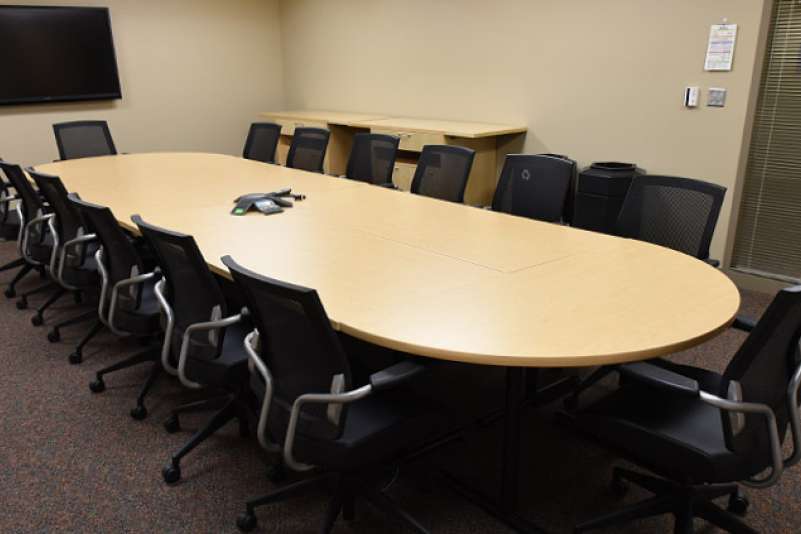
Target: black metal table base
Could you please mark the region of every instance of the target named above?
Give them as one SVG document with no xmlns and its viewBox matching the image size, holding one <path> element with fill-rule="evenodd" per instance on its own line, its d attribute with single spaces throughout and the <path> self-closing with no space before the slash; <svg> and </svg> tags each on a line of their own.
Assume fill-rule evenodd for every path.
<svg viewBox="0 0 801 534">
<path fill-rule="evenodd" d="M 494 498 L 477 489 L 466 483 L 453 474 L 443 471 L 441 474 L 452 489 L 464 498 L 482 509 L 489 515 L 493 517 L 513 530 L 520 533 L 543 534 L 548 532 L 529 520 L 521 516 L 517 511 L 517 505 L 510 509 L 504 507 Z"/>
<path fill-rule="evenodd" d="M 522 411 L 526 405 L 547 403 L 566 393 L 575 382 L 574 378 L 563 379 L 540 390 L 536 390 L 537 369 L 530 369 L 515 367 L 507 367 L 504 410 L 499 414 L 493 414 L 484 419 L 489 423 L 503 417 L 503 434 L 500 493 L 497 499 L 467 484 L 451 473 L 443 472 L 446 481 L 462 496 L 483 509 L 489 514 L 516 531 L 524 533 L 544 533 L 545 531 L 519 514 L 519 485 Z M 529 384 L 535 384 L 535 391 L 529 391 Z M 527 372 L 532 374 L 527 379 Z"/>
</svg>

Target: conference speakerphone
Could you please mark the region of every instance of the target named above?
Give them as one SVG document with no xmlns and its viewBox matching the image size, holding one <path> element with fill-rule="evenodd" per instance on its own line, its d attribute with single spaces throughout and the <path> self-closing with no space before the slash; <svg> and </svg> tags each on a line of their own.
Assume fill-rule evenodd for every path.
<svg viewBox="0 0 801 534">
<path fill-rule="evenodd" d="M 302 194 L 293 194 L 290 187 L 269 193 L 254 193 L 243 195 L 234 199 L 235 206 L 231 212 L 232 215 L 240 216 L 246 214 L 254 208 L 263 214 L 268 215 L 283 212 L 283 208 L 290 208 L 294 204 L 287 197 L 291 198 L 296 201 L 303 201 L 306 197 Z"/>
</svg>

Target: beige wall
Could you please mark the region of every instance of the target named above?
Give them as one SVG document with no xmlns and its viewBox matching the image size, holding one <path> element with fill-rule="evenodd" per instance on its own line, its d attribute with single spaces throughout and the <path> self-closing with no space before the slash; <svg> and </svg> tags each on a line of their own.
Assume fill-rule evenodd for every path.
<svg viewBox="0 0 801 534">
<path fill-rule="evenodd" d="M 565 153 L 585 164 L 595 160 L 615 159 L 636 162 L 651 172 L 703 178 L 731 188 L 735 185 L 764 0 L 493 0 L 404 0 L 284 0 L 280 2 L 285 70 L 286 107 L 378 112 L 399 115 L 519 123 L 530 127 L 524 150 Z M 719 23 L 725 18 L 740 25 L 733 72 L 707 74 L 702 68 L 710 24 Z M 685 85 L 718 86 L 729 89 L 727 108 L 683 109 L 681 102 Z M 712 254 L 722 258 L 732 203 L 729 195 L 714 239 Z"/>
<path fill-rule="evenodd" d="M 241 153 L 248 126 L 258 110 L 283 106 L 280 27 L 277 0 L 83 0 L 79 2 L 48 0 L 47 4 L 101 5 L 110 7 L 123 93 L 122 101 L 0 107 L 0 157 L 25 164 L 45 162 L 58 157 L 50 124 L 58 121 L 96 118 L 108 120 L 119 150 L 129 152 L 172 150 L 188 150 Z M 14 3 L 43 3 L 18 0 Z"/>
</svg>

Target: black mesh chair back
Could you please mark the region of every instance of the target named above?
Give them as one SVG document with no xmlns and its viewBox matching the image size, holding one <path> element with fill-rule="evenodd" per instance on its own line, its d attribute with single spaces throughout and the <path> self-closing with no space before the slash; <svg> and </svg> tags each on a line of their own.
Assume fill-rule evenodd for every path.
<svg viewBox="0 0 801 534">
<path fill-rule="evenodd" d="M 549 222 L 558 222 L 562 220 L 566 199 L 575 168 L 575 163 L 569 160 L 548 155 L 507 155 L 496 189 L 492 204 L 492 210 Z"/>
<path fill-rule="evenodd" d="M 275 123 L 261 122 L 259 123 L 254 123 L 250 126 L 243 152 L 243 157 L 247 159 L 259 161 L 267 163 L 275 163 L 275 156 L 281 132 L 281 126 Z"/>
<path fill-rule="evenodd" d="M 30 170 L 29 174 L 55 214 L 55 227 L 63 243 L 80 235 L 83 231 L 83 223 L 80 212 L 74 204 L 69 201 L 67 190 L 59 177 Z"/>
<path fill-rule="evenodd" d="M 568 224 L 572 224 L 574 212 L 575 199 L 577 180 L 577 162 L 574 160 L 562 154 L 550 153 L 544 153 L 539 155 L 558 158 L 569 162 L 572 166 L 572 172 L 567 194 L 565 199 L 565 203 L 562 217 L 562 221 Z"/>
<path fill-rule="evenodd" d="M 454 202 L 462 203 L 473 161 L 475 152 L 469 148 L 445 145 L 425 145 L 422 150 L 411 185 L 411 192 L 417 194 Z"/>
<path fill-rule="evenodd" d="M 731 398 L 732 393 L 740 389 L 738 395 L 743 401 L 765 404 L 771 407 L 776 415 L 780 437 L 784 436 L 788 424 L 787 393 L 792 375 L 799 362 L 799 339 L 801 335 L 801 285 L 780 290 L 724 371 L 723 391 L 717 392 L 718 396 Z M 722 411 L 724 431 L 726 435 L 727 445 L 732 451 L 753 456 L 755 473 L 770 465 L 770 445 L 763 418 L 757 415 L 746 415 L 744 426 L 739 429 L 734 426 L 734 418 Z"/>
<path fill-rule="evenodd" d="M 134 215 L 132 219 L 144 237 L 154 250 L 166 282 L 166 295 L 174 314 L 174 327 L 172 343 L 175 356 L 179 353 L 184 331 L 190 325 L 219 319 L 227 316 L 227 306 L 221 288 L 211 272 L 196 243 L 192 236 L 170 231 L 144 222 L 139 215 Z M 211 330 L 208 335 L 196 335 L 192 337 L 190 349 L 193 358 L 214 359 L 219 356 L 225 330 Z"/>
<path fill-rule="evenodd" d="M 296 398 L 304 394 L 348 391 L 351 386 L 351 371 L 344 351 L 315 290 L 289 284 L 259 275 L 240 266 L 227 255 L 222 259 L 240 289 L 259 334 L 259 352 L 272 377 L 274 384 L 274 395 L 270 410 L 271 430 L 277 439 L 284 439 L 292 405 Z M 298 430 L 302 435 L 319 439 L 338 439 L 344 426 L 347 405 L 342 405 L 342 411 L 332 416 L 325 404 L 309 404 L 304 408 Z"/>
<path fill-rule="evenodd" d="M 22 212 L 26 223 L 30 221 L 46 210 L 40 196 L 30 183 L 23 170 L 19 165 L 4 162 L 0 162 L 0 167 L 16 191 L 22 203 Z"/>
<path fill-rule="evenodd" d="M 113 287 L 118 282 L 139 274 L 147 272 L 146 267 L 143 262 L 133 243 L 119 225 L 112 211 L 107 207 L 91 203 L 82 199 L 75 193 L 70 193 L 68 197 L 70 201 L 78 210 L 88 233 L 95 234 L 103 250 L 103 263 L 107 269 L 109 287 Z M 135 308 L 139 306 L 142 286 L 138 283 L 127 287 L 131 289 L 120 293 L 120 300 L 131 299 L 130 308 Z"/>
<path fill-rule="evenodd" d="M 704 260 L 708 258 L 710 244 L 726 191 L 725 187 L 698 180 L 678 177 L 645 175 L 634 178 L 623 204 L 617 223 L 617 232 L 620 236 L 634 238 L 670 248 Z"/>
<path fill-rule="evenodd" d="M 295 129 L 292 141 L 288 152 L 286 166 L 292 168 L 314 172 L 323 173 L 323 164 L 329 140 L 330 133 L 327 129 L 304 127 L 299 127 Z"/>
<path fill-rule="evenodd" d="M 365 133 L 356 133 L 353 138 L 353 143 L 347 166 L 346 177 L 352 179 L 374 184 L 387 184 L 392 182 L 392 176 L 399 143 L 399 137 L 389 135 Z"/>
<path fill-rule="evenodd" d="M 109 155 L 116 155 L 117 153 L 108 125 L 105 121 L 74 121 L 54 124 L 53 127 L 60 159 L 64 160 Z"/>
</svg>

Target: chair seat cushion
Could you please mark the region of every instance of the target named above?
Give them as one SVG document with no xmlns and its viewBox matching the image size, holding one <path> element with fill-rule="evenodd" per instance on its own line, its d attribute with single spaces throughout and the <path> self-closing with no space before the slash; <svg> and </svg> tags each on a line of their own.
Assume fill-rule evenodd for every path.
<svg viewBox="0 0 801 534">
<path fill-rule="evenodd" d="M 415 396 L 403 389 L 373 395 L 349 405 L 342 435 L 334 441 L 305 438 L 299 433 L 295 446 L 295 456 L 299 461 L 311 463 L 330 470 L 343 471 L 380 464 L 414 451 L 433 440 L 442 426 L 441 407 L 432 404 L 431 400 Z"/>
<path fill-rule="evenodd" d="M 155 281 L 148 279 L 141 287 L 140 303 L 138 307 L 134 308 L 127 308 L 124 304 L 120 303 L 115 314 L 114 325 L 119 329 L 135 335 L 145 336 L 157 334 L 162 330 L 161 323 L 161 312 L 159 304 L 155 295 Z M 109 300 L 111 291 L 109 291 Z"/>
<path fill-rule="evenodd" d="M 13 209 L 4 214 L 6 215 L 0 214 L 0 237 L 7 240 L 17 240 L 20 225 L 18 213 Z"/>
<path fill-rule="evenodd" d="M 186 369 L 187 375 L 192 381 L 200 383 L 208 387 L 222 387 L 244 383 L 247 379 L 248 373 L 247 363 L 248 357 L 244 347 L 244 338 L 252 329 L 251 325 L 241 322 L 230 326 L 226 329 L 221 350 L 218 357 L 211 359 L 200 357 L 193 357 L 190 347 Z M 201 336 L 207 334 L 206 332 L 200 332 L 194 335 Z"/>
<path fill-rule="evenodd" d="M 100 282 L 99 274 L 96 261 L 94 259 L 94 255 L 99 247 L 96 243 L 91 243 L 86 247 L 86 251 L 83 256 L 84 262 L 78 265 L 72 265 L 68 258 L 63 271 L 63 277 L 66 282 L 71 285 L 83 288 L 98 286 Z"/>
<path fill-rule="evenodd" d="M 28 251 L 29 256 L 35 261 L 44 264 L 48 264 L 50 260 L 53 246 L 53 240 L 52 235 L 48 232 L 43 239 L 37 240 L 34 238 L 29 238 Z"/>
<path fill-rule="evenodd" d="M 627 458 L 661 475 L 683 483 L 728 482 L 740 480 L 752 474 L 746 461 L 726 447 L 720 410 L 697 399 L 662 392 L 637 384 L 623 383 L 620 388 L 576 414 L 575 423 L 579 428 L 620 452 Z M 720 390 L 722 377 L 714 372 L 664 361 L 651 362 L 698 381 L 702 390 L 717 394 Z"/>
</svg>

